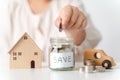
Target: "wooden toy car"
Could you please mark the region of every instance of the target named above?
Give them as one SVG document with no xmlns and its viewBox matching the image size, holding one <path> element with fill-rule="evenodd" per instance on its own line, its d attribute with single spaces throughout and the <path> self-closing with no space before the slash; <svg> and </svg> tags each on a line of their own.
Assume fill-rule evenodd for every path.
<svg viewBox="0 0 120 80">
<path fill-rule="evenodd" d="M 106 69 L 110 69 L 111 67 L 116 65 L 112 57 L 106 55 L 104 51 L 102 50 L 88 49 L 90 50 L 85 50 L 84 53 L 84 63 L 86 66 L 86 60 L 90 60 L 88 59 L 93 60 L 94 60 L 96 64 L 96 66 L 102 66 L 106 68 Z"/>
</svg>

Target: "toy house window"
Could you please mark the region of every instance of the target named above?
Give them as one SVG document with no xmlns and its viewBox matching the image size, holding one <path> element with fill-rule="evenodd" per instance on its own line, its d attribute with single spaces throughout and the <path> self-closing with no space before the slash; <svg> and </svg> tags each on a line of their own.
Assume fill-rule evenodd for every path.
<svg viewBox="0 0 120 80">
<path fill-rule="evenodd" d="M 26 36 L 24 36 L 24 40 L 27 40 L 29 38 Z"/>
<path fill-rule="evenodd" d="M 13 60 L 17 60 L 17 58 L 15 57 L 13 57 Z"/>
<path fill-rule="evenodd" d="M 34 52 L 34 55 L 38 55 L 38 52 Z"/>
<path fill-rule="evenodd" d="M 13 56 L 16 56 L 18 54 L 15 52 L 13 52 Z"/>
<path fill-rule="evenodd" d="M 18 52 L 18 55 L 21 56 L 22 54 L 22 52 Z"/>
</svg>

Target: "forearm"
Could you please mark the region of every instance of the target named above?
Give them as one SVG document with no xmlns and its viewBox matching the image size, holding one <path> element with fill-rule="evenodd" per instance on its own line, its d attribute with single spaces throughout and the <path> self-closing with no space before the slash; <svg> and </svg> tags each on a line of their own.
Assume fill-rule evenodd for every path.
<svg viewBox="0 0 120 80">
<path fill-rule="evenodd" d="M 74 39 L 74 44 L 77 46 L 81 45 L 81 44 L 85 39 L 86 35 L 86 31 L 85 30 L 81 31 L 72 32 L 72 30 L 70 34 L 70 32 L 65 30 L 65 32 L 68 38 L 69 37 L 70 37 Z"/>
<path fill-rule="evenodd" d="M 78 34 L 75 36 L 73 36 L 75 46 L 76 45 L 77 46 L 81 45 L 81 43 L 85 40 L 86 34 L 85 30 L 81 31 L 80 30 L 79 34 Z"/>
</svg>

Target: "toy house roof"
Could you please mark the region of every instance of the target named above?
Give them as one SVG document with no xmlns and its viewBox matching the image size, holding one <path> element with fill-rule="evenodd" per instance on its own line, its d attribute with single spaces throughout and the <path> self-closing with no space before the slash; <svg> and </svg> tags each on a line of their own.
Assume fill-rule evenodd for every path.
<svg viewBox="0 0 120 80">
<path fill-rule="evenodd" d="M 16 43 L 9 51 L 8 53 L 10 54 L 12 50 L 16 47 L 18 43 L 22 41 L 23 37 L 25 36 L 29 37 L 30 40 L 34 43 L 37 48 L 41 50 L 37 45 L 27 33 L 25 32 L 23 35 Z"/>
</svg>

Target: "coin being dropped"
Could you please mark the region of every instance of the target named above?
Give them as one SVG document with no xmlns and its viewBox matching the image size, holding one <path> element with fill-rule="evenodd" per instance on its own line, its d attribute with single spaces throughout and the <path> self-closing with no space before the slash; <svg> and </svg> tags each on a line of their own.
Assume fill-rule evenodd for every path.
<svg viewBox="0 0 120 80">
<path fill-rule="evenodd" d="M 59 27 L 59 32 L 62 32 L 62 24 L 60 22 Z"/>
</svg>

